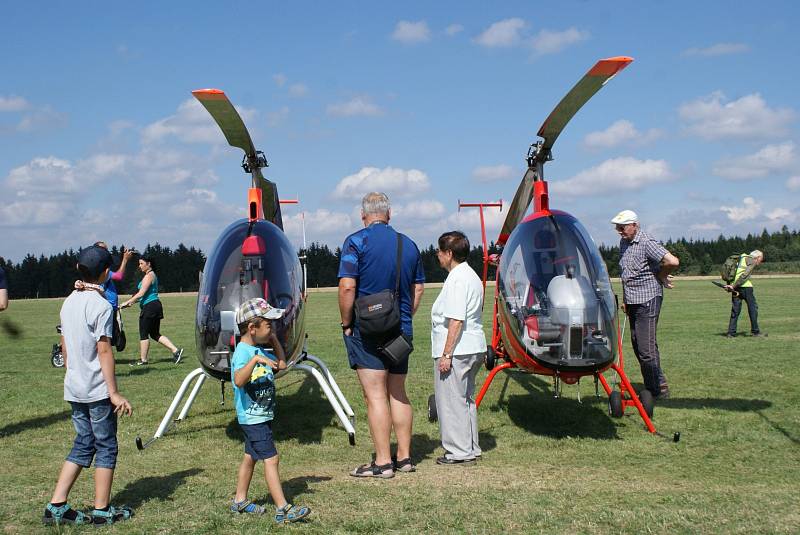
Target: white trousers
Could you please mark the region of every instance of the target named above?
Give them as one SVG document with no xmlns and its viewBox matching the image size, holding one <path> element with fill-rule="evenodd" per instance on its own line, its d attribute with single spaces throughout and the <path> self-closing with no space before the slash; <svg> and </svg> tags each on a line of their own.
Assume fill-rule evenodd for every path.
<svg viewBox="0 0 800 535">
<path fill-rule="evenodd" d="M 481 353 L 453 356 L 450 371 L 443 374 L 439 371 L 440 358 L 434 359 L 434 389 L 437 413 L 440 426 L 441 440 L 447 458 L 459 460 L 474 459 L 482 454 L 478 442 L 478 432 L 477 411 L 474 400 L 476 375 L 483 362 L 485 353 Z"/>
</svg>

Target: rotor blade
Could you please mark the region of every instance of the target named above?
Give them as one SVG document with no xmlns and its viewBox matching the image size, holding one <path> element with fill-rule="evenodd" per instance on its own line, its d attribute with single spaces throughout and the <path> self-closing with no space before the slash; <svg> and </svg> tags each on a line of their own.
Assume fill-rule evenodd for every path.
<svg viewBox="0 0 800 535">
<path fill-rule="evenodd" d="M 211 115 L 219 126 L 229 144 L 242 149 L 248 156 L 254 156 L 256 151 L 246 127 L 238 113 L 223 91 L 216 89 L 193 90 L 192 93 Z"/>
<path fill-rule="evenodd" d="M 581 107 L 612 78 L 632 62 L 634 58 L 623 56 L 618 56 L 598 61 L 584 76 L 562 99 L 541 126 L 537 134 L 544 139 L 544 153 L 548 152 L 566 125 Z"/>
<path fill-rule="evenodd" d="M 498 242 L 501 245 L 505 243 L 511 233 L 523 218 L 532 199 L 533 186 L 535 173 L 533 169 L 528 169 L 521 181 L 518 187 L 514 197 L 508 208 L 508 212 L 503 224 Z"/>
<path fill-rule="evenodd" d="M 261 189 L 262 195 L 262 204 L 264 215 L 264 219 L 271 222 L 283 230 L 282 217 L 276 184 L 264 178 L 260 171 L 261 170 L 257 170 L 256 175 L 256 186 Z"/>
</svg>

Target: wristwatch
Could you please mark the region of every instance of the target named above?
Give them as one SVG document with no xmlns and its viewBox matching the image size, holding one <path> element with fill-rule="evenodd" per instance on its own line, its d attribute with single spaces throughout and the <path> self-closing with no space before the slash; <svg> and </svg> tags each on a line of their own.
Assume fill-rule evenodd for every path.
<svg viewBox="0 0 800 535">
<path fill-rule="evenodd" d="M 443 353 L 441 357 L 447 359 L 452 360 L 452 354 L 450 353 Z"/>
<path fill-rule="evenodd" d="M 340 324 L 343 331 L 348 329 L 352 328 L 352 325 L 345 325 L 342 321 Z"/>
</svg>

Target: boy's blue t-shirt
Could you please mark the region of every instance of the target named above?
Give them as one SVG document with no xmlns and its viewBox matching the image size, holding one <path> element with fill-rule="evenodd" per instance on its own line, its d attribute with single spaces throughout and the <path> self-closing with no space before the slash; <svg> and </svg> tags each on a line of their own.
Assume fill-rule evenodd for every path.
<svg viewBox="0 0 800 535">
<path fill-rule="evenodd" d="M 259 347 L 240 342 L 237 345 L 232 358 L 231 369 L 231 376 L 234 392 L 234 400 L 238 422 L 245 425 L 251 425 L 271 421 L 274 417 L 275 394 L 274 375 L 271 367 L 258 363 L 254 368 L 250 381 L 242 387 L 237 387 L 234 380 L 235 372 L 245 366 L 252 358 L 257 353 L 272 360 L 277 360 L 274 355 Z"/>
<path fill-rule="evenodd" d="M 105 297 L 115 310 L 118 308 L 118 293 L 116 287 L 112 278 L 115 272 L 109 270 L 108 276 L 106 280 L 103 284 L 104 292 Z"/>
</svg>

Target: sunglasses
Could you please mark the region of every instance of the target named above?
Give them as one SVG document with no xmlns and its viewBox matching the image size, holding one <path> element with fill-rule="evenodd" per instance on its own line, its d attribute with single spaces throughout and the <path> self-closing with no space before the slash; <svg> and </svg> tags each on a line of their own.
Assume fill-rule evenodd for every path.
<svg viewBox="0 0 800 535">
<path fill-rule="evenodd" d="M 617 231 L 621 231 L 625 230 L 626 227 L 630 225 L 631 224 L 618 224 L 615 226 L 616 230 Z"/>
</svg>

